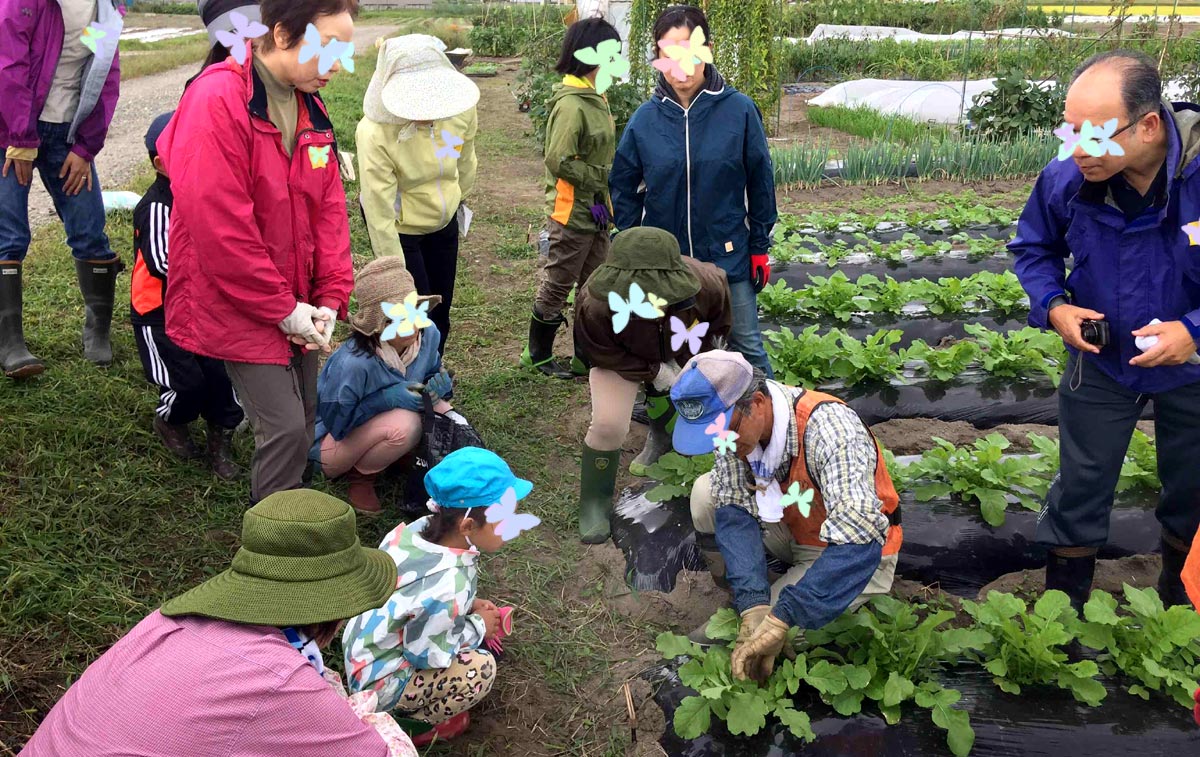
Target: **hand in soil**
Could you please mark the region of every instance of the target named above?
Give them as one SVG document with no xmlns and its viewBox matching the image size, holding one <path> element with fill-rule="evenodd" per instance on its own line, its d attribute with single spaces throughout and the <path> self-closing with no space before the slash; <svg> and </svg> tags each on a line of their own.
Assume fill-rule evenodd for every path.
<svg viewBox="0 0 1200 757">
<path fill-rule="evenodd" d="M 1092 310 L 1071 305 L 1060 305 L 1049 311 L 1048 319 L 1051 325 L 1067 345 L 1082 351 L 1096 354 L 1100 353 L 1100 348 L 1083 340 L 1081 330 L 1081 324 L 1084 319 L 1102 320 L 1104 315 Z"/>
</svg>

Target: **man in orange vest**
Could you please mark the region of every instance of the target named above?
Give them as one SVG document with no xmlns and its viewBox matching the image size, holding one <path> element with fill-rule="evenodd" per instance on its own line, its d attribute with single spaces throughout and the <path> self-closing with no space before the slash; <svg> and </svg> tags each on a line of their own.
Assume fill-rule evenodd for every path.
<svg viewBox="0 0 1200 757">
<path fill-rule="evenodd" d="M 672 443 L 680 454 L 695 455 L 717 451 L 713 470 L 696 481 L 690 500 L 698 543 L 717 582 L 727 581 L 742 622 L 732 657 L 734 677 L 766 680 L 792 626 L 817 629 L 891 587 L 902 536 L 898 495 L 888 475 L 880 447 L 857 414 L 834 396 L 772 382 L 737 353 L 715 350 L 692 357 L 672 387 L 671 398 L 678 412 Z M 772 586 L 768 577 L 767 553 L 792 566 Z"/>
</svg>

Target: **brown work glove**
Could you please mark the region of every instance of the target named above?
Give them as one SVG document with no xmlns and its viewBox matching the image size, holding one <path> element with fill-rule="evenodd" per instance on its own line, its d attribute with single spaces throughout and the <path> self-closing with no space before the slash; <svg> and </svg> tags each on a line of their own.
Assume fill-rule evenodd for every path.
<svg viewBox="0 0 1200 757">
<path fill-rule="evenodd" d="M 737 637 L 734 644 L 735 650 L 741 647 L 753 634 L 762 622 L 765 617 L 770 614 L 771 606 L 766 604 L 762 604 L 749 608 L 741 613 L 741 622 Z"/>
<path fill-rule="evenodd" d="M 766 682 L 773 670 L 775 660 L 782 650 L 787 640 L 789 626 L 772 614 L 768 614 L 747 641 L 733 651 L 731 663 L 734 677 L 739 680 L 753 679 L 761 684 Z"/>
</svg>

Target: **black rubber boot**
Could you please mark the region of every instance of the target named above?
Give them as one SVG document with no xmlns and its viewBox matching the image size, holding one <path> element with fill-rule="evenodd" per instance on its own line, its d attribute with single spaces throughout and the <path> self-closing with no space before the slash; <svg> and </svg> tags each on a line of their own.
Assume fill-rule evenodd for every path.
<svg viewBox="0 0 1200 757">
<path fill-rule="evenodd" d="M 613 498 L 620 459 L 620 450 L 606 451 L 597 451 L 584 444 L 582 449 L 580 509 L 579 513 L 581 541 L 586 544 L 598 544 L 607 541 L 610 536 L 610 518 L 613 507 Z"/>
<path fill-rule="evenodd" d="M 0 368 L 7 377 L 15 379 L 29 378 L 41 374 L 45 368 L 43 362 L 27 350 L 23 334 L 23 304 L 22 265 L 18 263 L 0 264 Z"/>
<path fill-rule="evenodd" d="M 658 461 L 661 456 L 672 450 L 672 434 L 675 417 L 675 409 L 669 398 L 669 393 L 659 391 L 647 386 L 645 404 L 648 420 L 648 431 L 646 441 L 642 450 L 630 464 L 629 471 L 632 476 L 645 477 L 649 467 Z"/>
<path fill-rule="evenodd" d="M 1096 562 L 1096 551 L 1078 556 L 1064 556 L 1052 550 L 1048 553 L 1045 577 L 1045 591 L 1058 590 L 1065 593 L 1070 597 L 1072 606 L 1082 618 L 1083 608 L 1090 595 Z M 1069 548 L 1075 551 L 1080 548 Z"/>
<path fill-rule="evenodd" d="M 83 352 L 86 359 L 99 366 L 109 366 L 112 361 L 112 349 L 110 339 L 110 332 L 117 275 L 124 269 L 123 263 L 117 258 L 110 261 L 87 261 L 75 260 L 78 281 L 85 305 L 85 322 L 82 333 Z"/>
<path fill-rule="evenodd" d="M 1184 542 L 1168 532 L 1164 530 L 1161 536 L 1162 568 L 1158 582 L 1158 592 L 1163 603 L 1166 608 L 1178 605 L 1190 606 L 1191 602 L 1181 579 L 1181 575 L 1188 553 Z"/>
<path fill-rule="evenodd" d="M 570 379 L 574 377 L 571 371 L 559 364 L 553 354 L 554 337 L 559 327 L 566 321 L 560 313 L 555 319 L 542 318 L 535 308 L 531 317 L 528 342 L 521 356 L 520 363 L 526 367 L 535 369 L 548 376 L 561 379 Z"/>
</svg>

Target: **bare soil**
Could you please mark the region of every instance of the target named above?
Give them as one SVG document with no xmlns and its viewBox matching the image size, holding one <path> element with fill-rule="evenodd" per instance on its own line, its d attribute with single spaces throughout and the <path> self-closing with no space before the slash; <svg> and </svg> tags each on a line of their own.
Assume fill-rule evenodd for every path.
<svg viewBox="0 0 1200 757">
<path fill-rule="evenodd" d="M 1136 555 L 1114 560 L 1098 560 L 1092 590 L 1102 590 L 1118 596 L 1122 593 L 1124 583 L 1137 588 L 1156 587 L 1161 567 L 1160 555 Z M 1027 598 L 1036 596 L 1045 590 L 1044 570 L 1036 569 L 1007 574 L 980 588 L 979 598 L 984 599 L 990 591 L 1013 593 Z"/>
</svg>

